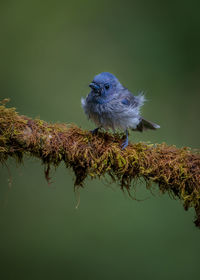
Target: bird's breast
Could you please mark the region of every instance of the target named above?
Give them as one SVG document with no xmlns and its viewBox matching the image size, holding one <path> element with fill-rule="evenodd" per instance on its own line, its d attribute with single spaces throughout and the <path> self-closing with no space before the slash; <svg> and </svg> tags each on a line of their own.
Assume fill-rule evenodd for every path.
<svg viewBox="0 0 200 280">
<path fill-rule="evenodd" d="M 95 122 L 96 125 L 101 126 L 106 129 L 112 128 L 113 130 L 118 129 L 122 129 L 124 130 L 129 127 L 131 128 L 135 128 L 137 126 L 139 119 L 138 111 L 130 106 L 126 106 L 124 105 L 116 99 L 112 99 L 111 101 L 107 102 L 97 102 L 99 103 L 89 101 L 86 105 L 86 109 L 88 117 Z"/>
</svg>

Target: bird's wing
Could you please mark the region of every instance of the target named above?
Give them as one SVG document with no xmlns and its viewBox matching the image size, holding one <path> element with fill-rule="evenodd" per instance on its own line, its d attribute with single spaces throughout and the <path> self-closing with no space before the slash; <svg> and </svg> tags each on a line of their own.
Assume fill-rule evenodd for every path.
<svg viewBox="0 0 200 280">
<path fill-rule="evenodd" d="M 130 92 L 128 90 L 124 90 L 124 92 L 120 95 L 121 103 L 124 105 L 136 107 L 140 107 L 144 104 L 145 100 L 145 98 L 143 94 L 144 93 L 141 93 L 137 96 L 135 96 Z"/>
</svg>

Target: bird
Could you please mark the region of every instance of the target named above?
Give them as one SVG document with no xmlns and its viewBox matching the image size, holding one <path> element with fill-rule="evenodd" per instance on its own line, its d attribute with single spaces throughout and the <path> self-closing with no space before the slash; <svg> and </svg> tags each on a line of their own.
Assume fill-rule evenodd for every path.
<svg viewBox="0 0 200 280">
<path fill-rule="evenodd" d="M 119 80 L 112 74 L 108 72 L 102 72 L 94 77 L 93 81 L 88 85 L 91 89 L 90 93 L 85 98 L 81 98 L 82 107 L 84 111 L 88 118 L 92 120 L 98 127 L 91 131 L 95 135 L 101 127 L 106 130 L 110 129 L 114 131 L 119 130 L 123 130 L 126 136 L 125 140 L 120 148 L 125 149 L 128 145 L 128 141 L 129 129 L 141 132 L 145 130 L 150 129 L 154 130 L 160 128 L 159 124 L 154 123 L 143 118 L 140 114 L 140 109 L 143 105 L 146 100 L 143 93 L 139 93 L 139 95 L 135 96 L 125 87 L 121 84 Z"/>
</svg>

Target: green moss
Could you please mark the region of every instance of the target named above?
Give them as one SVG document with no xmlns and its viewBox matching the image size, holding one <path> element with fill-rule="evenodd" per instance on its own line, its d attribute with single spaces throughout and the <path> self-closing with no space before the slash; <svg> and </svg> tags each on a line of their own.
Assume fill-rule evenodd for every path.
<svg viewBox="0 0 200 280">
<path fill-rule="evenodd" d="M 76 176 L 75 185 L 82 186 L 87 177 L 94 178 L 98 177 L 100 178 L 108 174 L 111 178 L 113 182 L 117 182 L 120 186 L 122 190 L 126 190 L 129 194 L 138 178 L 143 178 L 148 189 L 152 189 L 152 182 L 157 183 L 158 187 L 162 193 L 168 192 L 170 196 L 181 200 L 186 211 L 190 207 L 194 207 L 197 214 L 196 225 L 200 227 L 200 213 L 199 209 L 200 201 L 200 153 L 192 151 L 188 148 L 179 149 L 174 146 L 169 146 L 164 143 L 160 144 L 150 144 L 140 143 L 130 144 L 125 150 L 121 150 L 121 145 L 123 141 L 123 134 L 112 134 L 100 131 L 97 135 L 93 135 L 89 132 L 81 129 L 74 125 L 58 124 L 50 124 L 39 119 L 33 120 L 25 116 L 19 116 L 14 108 L 6 108 L 4 102 L 0 106 L 0 162 L 4 164 L 8 157 L 13 157 L 20 163 L 23 159 L 24 155 L 28 155 L 37 157 L 46 165 L 45 176 L 48 182 L 50 182 L 49 172 L 51 166 L 57 167 L 63 160 L 67 168 L 72 168 Z"/>
</svg>

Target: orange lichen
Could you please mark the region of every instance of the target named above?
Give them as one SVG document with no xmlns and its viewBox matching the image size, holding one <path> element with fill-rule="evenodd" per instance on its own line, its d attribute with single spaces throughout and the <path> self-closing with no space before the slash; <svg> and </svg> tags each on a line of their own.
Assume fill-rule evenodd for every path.
<svg viewBox="0 0 200 280">
<path fill-rule="evenodd" d="M 75 185 L 82 186 L 84 180 L 88 176 L 92 178 L 101 177 L 108 174 L 114 182 L 118 182 L 123 190 L 127 190 L 130 193 L 132 182 L 139 178 L 144 178 L 147 188 L 151 188 L 151 182 L 157 183 L 160 190 L 163 193 L 167 192 L 174 197 L 180 199 L 183 203 L 185 210 L 191 207 L 195 208 L 197 217 L 195 224 L 200 228 L 200 153 L 191 151 L 189 148 L 177 148 L 174 146 L 169 146 L 164 143 L 160 144 L 151 144 L 139 143 L 131 144 L 124 150 L 120 149 L 123 141 L 123 136 L 119 134 L 114 135 L 107 132 L 100 132 L 96 135 L 93 135 L 89 132 L 81 129 L 74 125 L 58 124 L 50 124 L 44 121 L 37 119 L 34 120 L 27 117 L 18 115 L 14 108 L 6 108 L 3 102 L 0 108 L 0 162 L 4 164 L 8 157 L 14 157 L 21 163 L 24 154 L 39 157 L 46 166 L 45 173 L 46 180 L 50 181 L 49 172 L 51 165 L 58 166 L 61 161 L 65 161 L 66 167 L 72 168 L 76 176 Z"/>
</svg>

